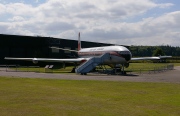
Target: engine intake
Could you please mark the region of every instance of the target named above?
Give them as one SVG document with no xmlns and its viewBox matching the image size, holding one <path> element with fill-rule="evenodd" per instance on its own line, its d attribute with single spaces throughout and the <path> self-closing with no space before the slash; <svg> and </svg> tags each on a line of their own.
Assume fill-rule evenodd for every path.
<svg viewBox="0 0 180 116">
<path fill-rule="evenodd" d="M 32 62 L 35 64 L 39 63 L 38 62 L 37 58 L 33 58 Z"/>
</svg>

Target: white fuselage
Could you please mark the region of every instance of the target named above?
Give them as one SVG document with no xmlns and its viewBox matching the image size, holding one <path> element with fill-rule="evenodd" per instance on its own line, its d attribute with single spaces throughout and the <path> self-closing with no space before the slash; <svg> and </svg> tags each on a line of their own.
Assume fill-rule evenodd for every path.
<svg viewBox="0 0 180 116">
<path fill-rule="evenodd" d="M 109 53 L 110 55 L 110 59 L 105 60 L 104 64 L 124 64 L 131 60 L 132 55 L 131 53 L 126 47 L 122 46 L 107 46 L 103 47 L 99 47 L 85 48 L 78 51 L 78 53 L 79 57 L 88 58 L 102 55 L 106 53 Z"/>
</svg>

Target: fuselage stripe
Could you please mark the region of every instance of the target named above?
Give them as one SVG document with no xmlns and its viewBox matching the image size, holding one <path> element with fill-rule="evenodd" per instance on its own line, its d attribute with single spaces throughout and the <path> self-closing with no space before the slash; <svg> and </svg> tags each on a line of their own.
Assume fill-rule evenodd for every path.
<svg viewBox="0 0 180 116">
<path fill-rule="evenodd" d="M 123 58 L 122 56 L 115 51 L 111 52 L 113 51 L 107 52 L 109 51 L 102 51 L 104 52 L 100 51 L 96 51 L 98 52 L 78 52 L 78 54 L 80 57 L 87 56 L 98 56 L 102 55 L 106 53 L 110 53 L 110 55 L 117 56 Z"/>
</svg>

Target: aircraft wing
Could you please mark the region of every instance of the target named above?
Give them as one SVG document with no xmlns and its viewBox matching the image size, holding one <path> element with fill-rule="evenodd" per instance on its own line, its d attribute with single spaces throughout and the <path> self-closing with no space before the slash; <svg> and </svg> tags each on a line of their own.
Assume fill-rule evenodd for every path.
<svg viewBox="0 0 180 116">
<path fill-rule="evenodd" d="M 22 58 L 8 57 L 3 58 L 6 60 L 17 60 L 28 61 L 32 61 L 33 63 L 37 63 L 38 61 L 49 62 L 71 62 L 71 63 L 75 62 L 79 62 L 89 60 L 89 58 L 81 58 L 67 59 L 58 59 L 44 58 Z"/>
<path fill-rule="evenodd" d="M 169 58 L 173 57 L 171 56 L 159 56 L 160 59 Z"/>
<path fill-rule="evenodd" d="M 166 58 L 171 58 L 173 56 L 156 56 L 158 57 L 154 56 L 156 57 L 143 57 L 131 58 L 132 61 L 143 60 L 158 60 Z"/>
</svg>

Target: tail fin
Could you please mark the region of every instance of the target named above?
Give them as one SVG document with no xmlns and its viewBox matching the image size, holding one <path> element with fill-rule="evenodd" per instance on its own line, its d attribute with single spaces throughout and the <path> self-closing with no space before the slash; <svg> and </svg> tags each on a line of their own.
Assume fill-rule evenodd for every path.
<svg viewBox="0 0 180 116">
<path fill-rule="evenodd" d="M 79 31 L 78 40 L 78 51 L 81 50 L 81 42 L 80 37 L 80 33 Z"/>
</svg>

